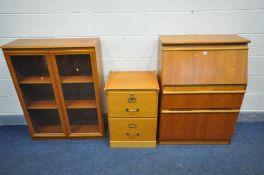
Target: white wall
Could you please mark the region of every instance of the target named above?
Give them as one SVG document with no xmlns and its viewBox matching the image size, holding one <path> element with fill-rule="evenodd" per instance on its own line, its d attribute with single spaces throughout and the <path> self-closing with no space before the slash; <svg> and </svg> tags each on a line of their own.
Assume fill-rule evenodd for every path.
<svg viewBox="0 0 264 175">
<path fill-rule="evenodd" d="M 77 0 L 0 0 L 0 44 L 20 38 L 42 38 L 65 37 L 86 37 L 95 36 L 101 38 L 103 58 L 104 76 L 106 81 L 109 70 L 156 70 L 157 62 L 157 47 L 158 35 L 195 34 L 239 34 L 251 40 L 249 55 L 249 84 L 242 108 L 243 111 L 264 111 L 264 0 L 258 0 L 158 0 Z M 0 57 L 0 115 L 17 115 L 22 113 L 5 61 L 1 52 Z"/>
</svg>

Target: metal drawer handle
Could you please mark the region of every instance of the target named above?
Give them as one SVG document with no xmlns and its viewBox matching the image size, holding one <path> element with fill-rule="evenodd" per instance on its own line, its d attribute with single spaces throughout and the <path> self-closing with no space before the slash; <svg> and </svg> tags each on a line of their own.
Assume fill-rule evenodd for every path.
<svg viewBox="0 0 264 175">
<path fill-rule="evenodd" d="M 130 109 L 126 108 L 126 112 L 139 112 L 139 108 L 135 109 Z"/>
<path fill-rule="evenodd" d="M 139 133 L 126 133 L 127 136 L 139 136 L 141 134 Z"/>
</svg>

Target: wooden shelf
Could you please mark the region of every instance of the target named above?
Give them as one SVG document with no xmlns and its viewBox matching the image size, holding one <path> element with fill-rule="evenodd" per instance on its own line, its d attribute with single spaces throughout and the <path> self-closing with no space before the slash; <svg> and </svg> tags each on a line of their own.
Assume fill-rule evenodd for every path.
<svg viewBox="0 0 264 175">
<path fill-rule="evenodd" d="M 50 84 L 51 82 L 50 77 L 46 76 L 32 76 L 28 77 L 24 77 L 18 82 L 21 84 Z"/>
<path fill-rule="evenodd" d="M 77 133 L 95 133 L 99 132 L 99 128 L 98 125 L 91 125 L 86 124 L 82 125 L 73 125 L 69 126 L 71 127 L 71 130 L 72 134 Z"/>
<path fill-rule="evenodd" d="M 66 107 L 69 109 L 74 109 L 89 108 L 97 108 L 96 101 L 97 100 L 66 100 Z"/>
<path fill-rule="evenodd" d="M 91 76 L 87 76 L 83 75 L 85 76 L 62 76 L 60 77 L 61 83 L 93 83 L 94 81 L 93 82 L 93 77 Z"/>
<path fill-rule="evenodd" d="M 63 133 L 62 128 L 60 125 L 46 125 L 44 126 L 38 126 L 36 129 L 36 133 Z"/>
<path fill-rule="evenodd" d="M 57 109 L 57 105 L 55 101 L 46 101 L 42 100 L 44 101 L 31 101 L 28 106 L 28 109 Z"/>
</svg>

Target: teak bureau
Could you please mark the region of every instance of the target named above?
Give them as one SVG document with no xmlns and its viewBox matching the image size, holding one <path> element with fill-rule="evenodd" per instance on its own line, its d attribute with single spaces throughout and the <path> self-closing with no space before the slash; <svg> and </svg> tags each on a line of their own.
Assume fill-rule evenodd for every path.
<svg viewBox="0 0 264 175">
<path fill-rule="evenodd" d="M 64 138 L 68 137 L 72 138 L 81 137 L 104 138 L 104 126 L 102 116 L 100 89 L 101 77 L 101 52 L 99 39 L 95 38 L 80 38 L 78 39 L 20 39 L 3 46 L 2 46 L 8 67 L 12 77 L 24 114 L 30 133 L 34 139 L 41 139 Z"/>
<path fill-rule="evenodd" d="M 159 143 L 164 144 L 226 144 L 230 143 L 245 92 L 247 84 L 248 43 L 251 41 L 236 35 L 188 35 L 184 36 L 160 36 L 159 49 L 158 72 L 161 88 L 160 114 L 159 123 Z"/>
<path fill-rule="evenodd" d="M 155 72 L 111 72 L 105 88 L 106 92 L 107 102 L 108 116 L 110 135 L 110 147 L 156 147 L 156 136 L 158 105 L 159 86 L 157 80 L 157 76 Z"/>
</svg>

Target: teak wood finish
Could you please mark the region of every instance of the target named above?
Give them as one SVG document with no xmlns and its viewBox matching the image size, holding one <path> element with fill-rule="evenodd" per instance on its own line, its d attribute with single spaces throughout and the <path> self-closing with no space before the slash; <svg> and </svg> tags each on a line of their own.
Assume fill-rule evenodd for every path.
<svg viewBox="0 0 264 175">
<path fill-rule="evenodd" d="M 157 81 L 157 77 L 155 72 L 111 72 L 108 80 L 105 87 L 107 100 L 108 119 L 109 123 L 110 139 L 110 147 L 114 148 L 119 147 L 133 148 L 138 147 L 152 148 L 156 146 L 157 117 L 158 107 L 158 98 L 159 86 Z"/>
<path fill-rule="evenodd" d="M 101 103 L 101 77 L 102 73 L 100 40 L 96 38 L 77 38 L 75 39 L 20 39 L 2 46 L 8 67 L 21 104 L 28 127 L 33 139 L 48 139 L 71 138 L 104 138 L 104 126 Z M 85 75 L 81 76 L 60 76 L 57 63 L 56 62 L 56 56 L 61 55 L 83 55 L 87 56 L 87 63 L 89 57 L 91 62 L 92 72 L 90 76 Z M 32 55 L 39 55 L 43 56 L 46 62 L 49 74 L 49 76 L 21 76 L 15 69 L 11 57 L 14 56 L 29 56 Z M 82 100 L 75 99 L 69 100 L 65 100 L 62 88 L 62 84 L 74 85 L 75 84 L 93 84 L 94 88 L 95 100 Z M 40 126 L 43 128 L 33 128 L 34 121 L 31 119 L 30 110 L 54 110 L 58 110 L 60 126 L 53 125 L 49 126 Z M 55 100 L 44 100 L 30 101 L 23 93 L 22 85 L 30 86 L 35 85 L 41 86 L 48 85 L 52 86 L 52 93 L 54 93 Z M 97 121 L 97 124 L 93 125 L 79 124 L 80 125 L 70 124 L 67 109 L 73 109 L 84 110 L 89 109 L 97 111 L 92 113 Z M 75 91 L 79 91 L 77 87 L 72 86 Z M 84 117 L 90 117 L 86 112 Z M 41 116 L 42 118 L 51 116 Z M 88 92 L 89 90 L 83 89 Z M 37 91 L 36 94 L 40 94 Z"/>
<path fill-rule="evenodd" d="M 243 98 L 246 90 L 247 82 L 248 44 L 250 41 L 237 35 L 183 35 L 181 36 L 161 36 L 159 43 L 158 75 L 161 85 L 160 115 L 159 121 L 159 143 L 164 144 L 229 144 L 231 140 Z"/>
</svg>

